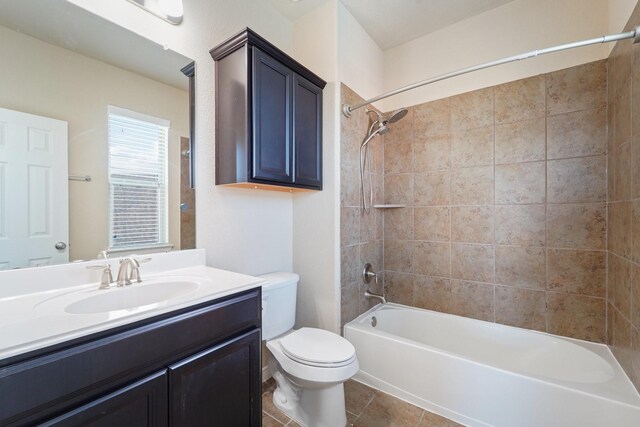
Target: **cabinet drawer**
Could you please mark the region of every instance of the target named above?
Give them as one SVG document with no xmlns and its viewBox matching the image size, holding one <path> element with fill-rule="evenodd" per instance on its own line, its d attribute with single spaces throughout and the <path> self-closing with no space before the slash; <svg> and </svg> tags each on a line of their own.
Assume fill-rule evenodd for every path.
<svg viewBox="0 0 640 427">
<path fill-rule="evenodd" d="M 142 326 L 133 325 L 131 329 L 29 360 L 4 367 L 0 371 L 0 425 L 25 425 L 48 418 L 114 390 L 205 348 L 246 331 L 260 327 L 261 310 L 260 289 L 254 289 L 228 299 L 217 301 L 197 309 L 157 320 L 152 319 Z"/>
</svg>

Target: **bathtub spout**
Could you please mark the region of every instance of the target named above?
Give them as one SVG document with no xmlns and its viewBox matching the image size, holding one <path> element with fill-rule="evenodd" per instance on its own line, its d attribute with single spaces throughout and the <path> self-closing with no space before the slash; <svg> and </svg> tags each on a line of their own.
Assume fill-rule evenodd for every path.
<svg viewBox="0 0 640 427">
<path fill-rule="evenodd" d="M 364 294 L 366 298 L 374 298 L 378 299 L 384 304 L 388 303 L 385 297 L 384 294 L 379 294 L 373 293 L 366 289 Z"/>
</svg>

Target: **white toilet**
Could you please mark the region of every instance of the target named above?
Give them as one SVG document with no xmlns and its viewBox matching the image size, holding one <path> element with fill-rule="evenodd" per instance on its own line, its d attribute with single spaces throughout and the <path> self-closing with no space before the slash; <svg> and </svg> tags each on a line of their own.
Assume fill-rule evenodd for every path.
<svg viewBox="0 0 640 427">
<path fill-rule="evenodd" d="M 346 425 L 346 416 L 343 383 L 354 375 L 359 367 L 358 362 L 353 345 L 337 334 L 324 330 L 313 328 L 292 329 L 295 321 L 297 284 L 299 279 L 297 273 L 269 273 L 261 276 L 269 282 L 262 287 L 262 335 L 273 357 L 270 357 L 270 370 L 277 384 L 273 397 L 275 406 L 304 427 L 342 427 Z"/>
</svg>

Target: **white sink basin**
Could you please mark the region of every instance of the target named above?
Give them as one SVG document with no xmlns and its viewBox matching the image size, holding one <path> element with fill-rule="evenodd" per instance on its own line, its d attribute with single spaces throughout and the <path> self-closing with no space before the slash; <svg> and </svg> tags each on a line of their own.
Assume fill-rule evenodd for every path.
<svg viewBox="0 0 640 427">
<path fill-rule="evenodd" d="M 65 308 L 66 312 L 72 314 L 84 314 L 103 313 L 122 310 L 134 310 L 147 309 L 184 296 L 196 290 L 200 285 L 197 281 L 183 280 L 174 280 L 170 281 L 151 281 L 115 289 L 103 290 L 69 304 Z"/>
</svg>

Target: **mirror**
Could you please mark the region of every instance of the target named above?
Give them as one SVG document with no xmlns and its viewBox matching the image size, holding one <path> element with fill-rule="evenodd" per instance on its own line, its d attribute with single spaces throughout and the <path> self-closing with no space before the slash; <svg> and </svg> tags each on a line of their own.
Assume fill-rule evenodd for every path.
<svg viewBox="0 0 640 427">
<path fill-rule="evenodd" d="M 3 59 L 0 69 L 0 269 L 23 268 L 97 258 L 103 250 L 113 257 L 125 253 L 195 248 L 195 211 L 193 190 L 189 184 L 191 159 L 189 78 L 181 71 L 193 61 L 63 0 L 8 0 L 0 3 L 0 55 Z"/>
</svg>

